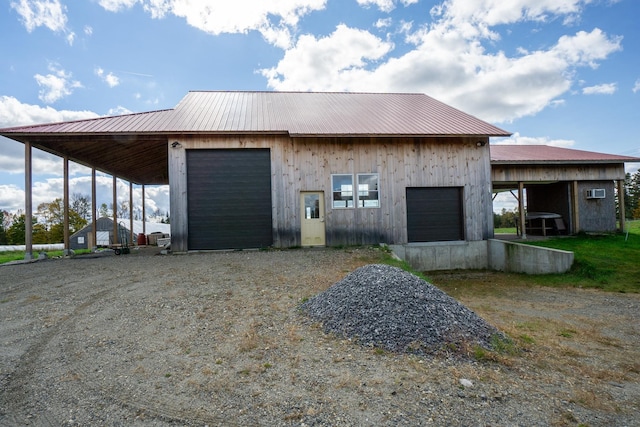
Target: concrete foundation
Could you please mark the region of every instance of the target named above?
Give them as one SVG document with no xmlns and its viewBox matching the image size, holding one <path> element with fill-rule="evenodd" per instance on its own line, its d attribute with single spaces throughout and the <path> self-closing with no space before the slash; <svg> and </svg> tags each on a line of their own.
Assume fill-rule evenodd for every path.
<svg viewBox="0 0 640 427">
<path fill-rule="evenodd" d="M 405 261 L 413 268 L 419 271 L 426 271 L 464 269 L 490 269 L 499 271 L 538 274 L 563 273 L 569 270 L 573 264 L 574 254 L 570 252 L 493 239 L 483 241 L 457 242 L 412 243 L 403 245 L 390 245 L 389 248 L 401 259 Z"/>
<path fill-rule="evenodd" d="M 487 241 L 488 249 L 488 268 L 500 271 L 536 274 L 566 273 L 571 267 L 574 260 L 574 252 L 539 247 L 518 243 L 492 239 Z"/>
</svg>

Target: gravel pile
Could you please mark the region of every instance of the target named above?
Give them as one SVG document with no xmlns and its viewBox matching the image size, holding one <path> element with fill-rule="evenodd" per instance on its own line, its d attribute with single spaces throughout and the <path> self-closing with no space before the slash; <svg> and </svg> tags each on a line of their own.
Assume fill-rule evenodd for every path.
<svg viewBox="0 0 640 427">
<path fill-rule="evenodd" d="M 472 311 L 433 285 L 399 268 L 381 264 L 373 264 L 359 268 L 325 291 L 302 304 L 301 308 L 313 319 L 322 323 L 325 331 L 357 340 L 362 345 L 380 347 L 390 351 L 423 354 L 430 354 L 445 350 L 459 350 L 477 345 L 491 350 L 492 337 L 501 333 Z"/>
</svg>

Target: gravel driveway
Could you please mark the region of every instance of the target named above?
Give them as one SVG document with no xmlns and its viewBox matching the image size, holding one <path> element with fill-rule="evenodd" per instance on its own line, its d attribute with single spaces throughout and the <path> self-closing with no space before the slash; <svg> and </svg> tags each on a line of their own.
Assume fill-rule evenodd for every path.
<svg viewBox="0 0 640 427">
<path fill-rule="evenodd" d="M 577 389 L 594 390 L 589 373 L 568 373 L 548 368 L 524 355 L 508 363 L 464 360 L 453 355 L 425 356 L 399 354 L 357 344 L 347 339 L 327 334 L 298 309 L 300 303 L 326 289 L 360 266 L 378 262 L 382 254 L 373 248 L 226 252 L 163 256 L 153 247 L 125 255 L 84 256 L 0 267 L 0 425 L 67 425 L 154 426 L 177 425 L 239 425 L 378 426 L 382 425 L 537 426 L 559 425 L 640 426 L 640 365 L 632 360 L 624 375 L 598 381 L 598 393 L 608 393 L 615 406 L 597 405 L 575 398 Z M 598 305 L 593 292 L 533 289 L 508 297 L 524 309 L 558 315 L 559 306 L 569 310 L 588 301 L 597 317 L 611 321 L 601 327 L 627 340 L 611 339 L 610 351 L 637 357 L 640 335 L 637 319 L 640 300 L 637 295 L 606 294 L 606 304 Z M 491 307 L 493 314 L 514 309 L 506 298 L 503 307 Z"/>
</svg>

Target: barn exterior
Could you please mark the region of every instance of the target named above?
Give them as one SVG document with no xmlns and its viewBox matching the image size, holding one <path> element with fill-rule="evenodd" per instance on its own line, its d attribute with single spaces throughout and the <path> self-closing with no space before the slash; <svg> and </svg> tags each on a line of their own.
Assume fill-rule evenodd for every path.
<svg viewBox="0 0 640 427">
<path fill-rule="evenodd" d="M 353 245 L 386 243 L 483 241 L 492 236 L 492 215 L 489 137 L 509 135 L 504 131 L 421 94 L 286 93 L 276 92 L 190 92 L 175 109 L 177 116 L 190 118 L 189 133 L 169 136 L 169 179 L 171 188 L 172 250 L 177 252 L 234 248 Z"/>
<path fill-rule="evenodd" d="M 489 137 L 508 137 L 509 133 L 422 94 L 271 92 L 189 92 L 174 109 L 87 120 L 3 129 L 0 134 L 25 143 L 27 154 L 33 146 L 63 157 L 138 184 L 170 184 L 172 252 L 245 248 L 372 244 L 454 243 L 461 256 L 460 243 L 482 242 L 493 236 Z M 26 169 L 30 171 L 30 154 L 25 157 Z"/>
</svg>

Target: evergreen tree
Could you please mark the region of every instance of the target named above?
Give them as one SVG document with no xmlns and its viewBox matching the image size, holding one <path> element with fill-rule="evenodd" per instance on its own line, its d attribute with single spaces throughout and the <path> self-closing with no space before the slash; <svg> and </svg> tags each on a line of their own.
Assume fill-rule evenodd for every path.
<svg viewBox="0 0 640 427">
<path fill-rule="evenodd" d="M 4 211 L 0 211 L 0 245 L 8 245 L 7 229 L 5 228 L 6 218 L 8 214 L 9 216 L 8 212 Z"/>
<path fill-rule="evenodd" d="M 625 209 L 626 217 L 636 219 L 640 219 L 640 169 L 633 174 L 634 175 L 627 174 L 628 179 L 629 180 L 625 179 L 625 188 L 627 192 L 627 197 L 625 201 Z"/>
<path fill-rule="evenodd" d="M 21 245 L 25 244 L 25 214 L 20 214 L 15 217 L 13 222 L 7 231 L 7 238 L 9 245 Z"/>
</svg>

